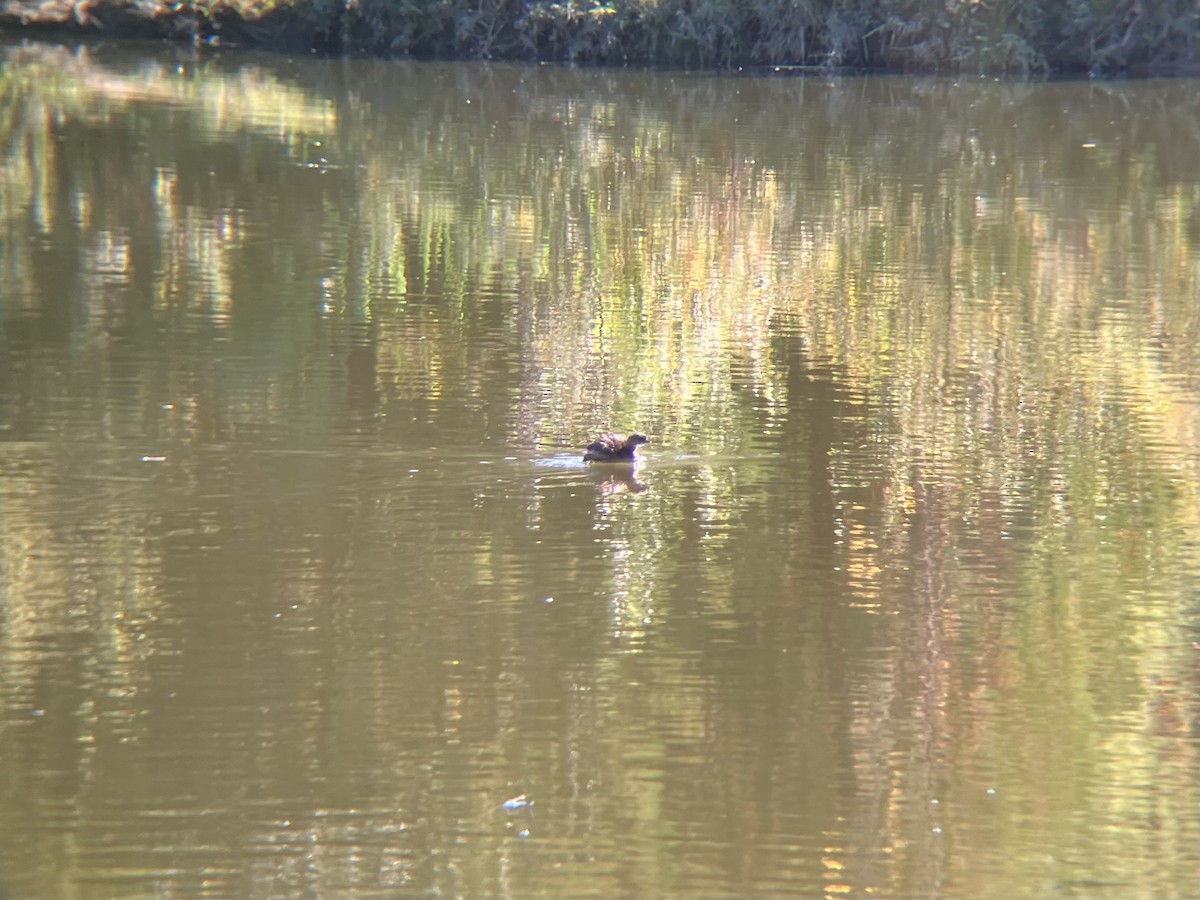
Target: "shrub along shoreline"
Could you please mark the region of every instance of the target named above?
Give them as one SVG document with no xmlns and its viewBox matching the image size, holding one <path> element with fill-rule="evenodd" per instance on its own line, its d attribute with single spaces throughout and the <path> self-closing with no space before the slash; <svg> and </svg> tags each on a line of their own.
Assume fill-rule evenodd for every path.
<svg viewBox="0 0 1200 900">
<path fill-rule="evenodd" d="M 881 0 L 176 0 L 0 0 L 0 27 L 184 39 L 211 46 L 234 45 L 291 52 L 356 53 L 424 58 L 490 59 L 709 68 L 776 67 L 858 68 L 868 70 L 1091 74 L 1096 75 L 1200 72 L 1200 5 L 1194 0 Z"/>
</svg>

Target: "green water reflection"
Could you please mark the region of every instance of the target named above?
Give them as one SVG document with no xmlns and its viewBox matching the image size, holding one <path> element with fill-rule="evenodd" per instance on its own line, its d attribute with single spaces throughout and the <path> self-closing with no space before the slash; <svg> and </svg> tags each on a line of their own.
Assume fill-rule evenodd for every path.
<svg viewBox="0 0 1200 900">
<path fill-rule="evenodd" d="M 6 45 L 0 55 L 0 760 L 0 893 L 22 897 L 181 896 L 708 896 L 1189 897 L 1200 874 L 1200 99 L 1195 81 L 1028 84 L 896 79 L 793 79 L 202 55 L 160 47 Z M 578 449 L 606 427 L 645 430 L 653 439 L 637 472 L 585 470 Z"/>
</svg>

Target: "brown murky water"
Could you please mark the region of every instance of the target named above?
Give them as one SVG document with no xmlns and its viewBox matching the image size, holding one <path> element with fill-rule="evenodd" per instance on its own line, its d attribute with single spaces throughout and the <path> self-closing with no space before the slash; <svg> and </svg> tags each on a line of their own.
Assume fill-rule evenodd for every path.
<svg viewBox="0 0 1200 900">
<path fill-rule="evenodd" d="M 1200 93 L 1193 81 L 1039 84 L 897 79 L 778 79 L 205 55 L 154 46 L 7 45 L 0 61 L 0 895 L 26 897 L 1189 897 L 1200 890 Z M 639 469 L 585 469 L 579 450 L 602 426 L 650 433 Z"/>
</svg>

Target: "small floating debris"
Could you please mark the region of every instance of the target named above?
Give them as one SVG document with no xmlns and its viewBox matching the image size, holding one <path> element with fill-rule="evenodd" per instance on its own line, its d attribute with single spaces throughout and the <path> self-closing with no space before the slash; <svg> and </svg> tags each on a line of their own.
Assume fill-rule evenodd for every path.
<svg viewBox="0 0 1200 900">
<path fill-rule="evenodd" d="M 515 811 L 528 808 L 533 805 L 533 801 L 528 799 L 526 794 L 521 794 L 502 802 L 502 808 L 508 811 Z"/>
</svg>

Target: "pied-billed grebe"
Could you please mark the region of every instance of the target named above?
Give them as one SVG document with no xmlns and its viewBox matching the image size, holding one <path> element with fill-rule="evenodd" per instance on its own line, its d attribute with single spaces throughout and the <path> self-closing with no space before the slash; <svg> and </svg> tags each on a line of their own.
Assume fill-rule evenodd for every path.
<svg viewBox="0 0 1200 900">
<path fill-rule="evenodd" d="M 600 433 L 592 443 L 587 446 L 583 459 L 590 462 L 633 462 L 637 446 L 649 443 L 649 439 L 644 434 L 638 433 L 632 433 L 627 438 L 611 432 Z"/>
</svg>

